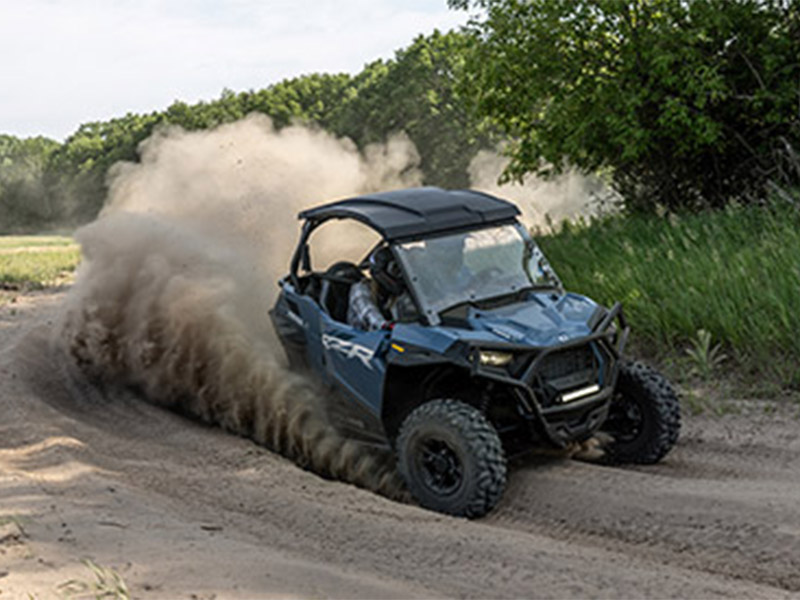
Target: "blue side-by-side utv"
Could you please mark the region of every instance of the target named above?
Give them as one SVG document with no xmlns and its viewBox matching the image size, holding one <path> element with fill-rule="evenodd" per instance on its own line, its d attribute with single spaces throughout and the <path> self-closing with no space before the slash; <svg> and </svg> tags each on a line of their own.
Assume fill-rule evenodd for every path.
<svg viewBox="0 0 800 600">
<path fill-rule="evenodd" d="M 476 191 L 447 191 L 431 187 L 371 194 L 329 203 L 299 213 L 304 222 L 297 247 L 271 316 L 292 367 L 312 372 L 333 389 L 332 422 L 343 434 L 363 442 L 392 448 L 409 490 L 422 506 L 459 516 L 482 517 L 500 500 L 507 480 L 506 459 L 542 446 L 561 448 L 590 439 L 599 431 L 606 432 L 605 461 L 612 463 L 656 463 L 676 444 L 680 427 L 679 403 L 672 387 L 659 373 L 640 363 L 622 357 L 629 330 L 619 303 L 608 309 L 581 295 L 567 292 L 526 228 L 517 220 L 519 209 L 507 201 Z M 311 261 L 312 233 L 328 221 L 351 218 L 379 233 L 381 239 L 360 263 L 337 261 L 323 271 L 315 271 Z M 386 320 L 381 327 L 369 330 L 347 323 L 351 286 L 367 281 L 375 292 L 375 304 Z M 394 280 L 394 290 L 380 284 L 387 275 Z"/>
</svg>

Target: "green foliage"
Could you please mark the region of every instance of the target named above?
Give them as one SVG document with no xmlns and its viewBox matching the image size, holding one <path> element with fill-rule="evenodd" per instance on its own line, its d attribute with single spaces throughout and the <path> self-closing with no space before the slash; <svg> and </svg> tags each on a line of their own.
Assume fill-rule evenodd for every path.
<svg viewBox="0 0 800 600">
<path fill-rule="evenodd" d="M 353 97 L 353 84 L 352 77 L 346 74 L 311 74 L 305 76 L 283 81 L 258 92 L 250 92 L 239 96 L 245 114 L 252 112 L 259 112 L 269 115 L 276 127 L 281 128 L 294 122 L 311 123 L 328 130 L 332 129 L 333 114 Z"/>
<path fill-rule="evenodd" d="M 778 207 L 732 206 L 720 211 L 667 219 L 639 216 L 606 218 L 590 224 L 565 227 L 558 233 L 540 238 L 540 243 L 568 288 L 588 295 L 605 304 L 621 301 L 637 338 L 660 350 L 685 348 L 702 328 L 709 334 L 706 358 L 710 366 L 721 350 L 713 351 L 712 338 L 722 344 L 739 365 L 748 364 L 754 368 L 773 369 L 781 356 L 794 365 L 800 360 L 800 340 L 795 333 L 800 327 L 800 213 L 793 207 L 782 205 Z"/>
<path fill-rule="evenodd" d="M 490 146 L 490 136 L 484 124 L 475 119 L 456 84 L 464 75 L 465 57 L 472 40 L 463 34 L 454 32 L 444 33 L 436 31 L 429 36 L 418 36 L 409 47 L 397 52 L 394 60 L 374 62 L 366 66 L 353 82 L 353 97 L 340 108 L 334 122 L 334 130 L 340 135 L 351 137 L 361 146 L 385 140 L 392 133 L 402 131 L 408 134 L 419 152 L 425 183 L 456 188 L 469 186 L 467 167 L 479 149 Z"/>
<path fill-rule="evenodd" d="M 141 115 L 130 113 L 123 117 L 104 122 L 93 122 L 81 125 L 52 155 L 48 161 L 45 183 L 48 193 L 61 210 L 57 224 L 72 225 L 92 220 L 102 207 L 106 194 L 106 174 L 111 165 L 121 160 L 136 160 L 138 144 L 152 133 L 155 126 L 163 121 L 163 117 L 157 114 Z"/>
<path fill-rule="evenodd" d="M 48 162 L 52 154 L 59 146 L 57 142 L 43 137 L 20 139 L 6 135 L 0 135 L 0 232 L 34 226 L 44 220 L 52 219 L 59 210 L 44 192 L 44 177 Z"/>
<path fill-rule="evenodd" d="M 483 9 L 481 20 L 472 21 L 471 30 L 476 43 L 468 65 L 468 90 L 481 112 L 513 139 L 508 177 L 517 178 L 529 172 L 549 173 L 571 164 L 589 172 L 608 167 L 629 209 L 651 211 L 658 203 L 671 209 L 722 206 L 731 199 L 761 200 L 766 182 L 773 179 L 784 185 L 800 182 L 800 164 L 794 149 L 800 147 L 800 116 L 797 109 L 800 74 L 800 16 L 796 3 L 788 0 L 514 0 L 451 0 L 451 6 L 462 8 L 475 4 Z"/>
</svg>

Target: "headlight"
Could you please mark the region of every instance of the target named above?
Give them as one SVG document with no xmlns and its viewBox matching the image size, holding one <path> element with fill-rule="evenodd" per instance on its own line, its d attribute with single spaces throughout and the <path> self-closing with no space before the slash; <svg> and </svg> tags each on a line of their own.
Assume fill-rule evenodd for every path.
<svg viewBox="0 0 800 600">
<path fill-rule="evenodd" d="M 479 357 L 480 362 L 482 365 L 498 367 L 508 365 L 514 357 L 512 353 L 496 351 L 481 351 Z"/>
</svg>

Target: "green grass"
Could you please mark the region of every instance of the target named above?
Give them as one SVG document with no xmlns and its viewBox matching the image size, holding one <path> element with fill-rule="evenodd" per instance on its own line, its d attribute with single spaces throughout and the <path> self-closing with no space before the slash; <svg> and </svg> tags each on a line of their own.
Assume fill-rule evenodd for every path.
<svg viewBox="0 0 800 600">
<path fill-rule="evenodd" d="M 637 339 L 658 352 L 684 352 L 701 329 L 710 333 L 710 344 L 720 344 L 735 365 L 746 366 L 754 371 L 800 364 L 800 235 L 800 212 L 791 206 L 774 207 L 733 207 L 721 212 L 666 218 L 612 217 L 582 225 L 567 225 L 558 233 L 538 238 L 542 247 L 568 289 L 586 294 L 605 304 L 622 301 Z"/>
<path fill-rule="evenodd" d="M 0 251 L 7 249 L 18 249 L 38 247 L 55 247 L 72 246 L 76 244 L 71 237 L 54 235 L 28 235 L 26 236 L 0 236 Z"/>
<path fill-rule="evenodd" d="M 24 290 L 39 289 L 68 281 L 80 261 L 80 250 L 71 238 L 59 236 L 2 236 L 0 240 L 0 288 Z"/>
</svg>

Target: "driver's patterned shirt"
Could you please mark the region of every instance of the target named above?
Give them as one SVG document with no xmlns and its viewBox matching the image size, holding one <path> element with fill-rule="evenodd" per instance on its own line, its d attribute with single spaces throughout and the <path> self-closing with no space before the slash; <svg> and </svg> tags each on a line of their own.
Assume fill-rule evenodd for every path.
<svg viewBox="0 0 800 600">
<path fill-rule="evenodd" d="M 353 284 L 350 289 L 349 296 L 349 302 L 347 316 L 347 321 L 351 326 L 368 331 L 377 330 L 386 326 L 387 322 L 374 300 L 370 284 L 368 281 L 364 280 Z"/>
</svg>

